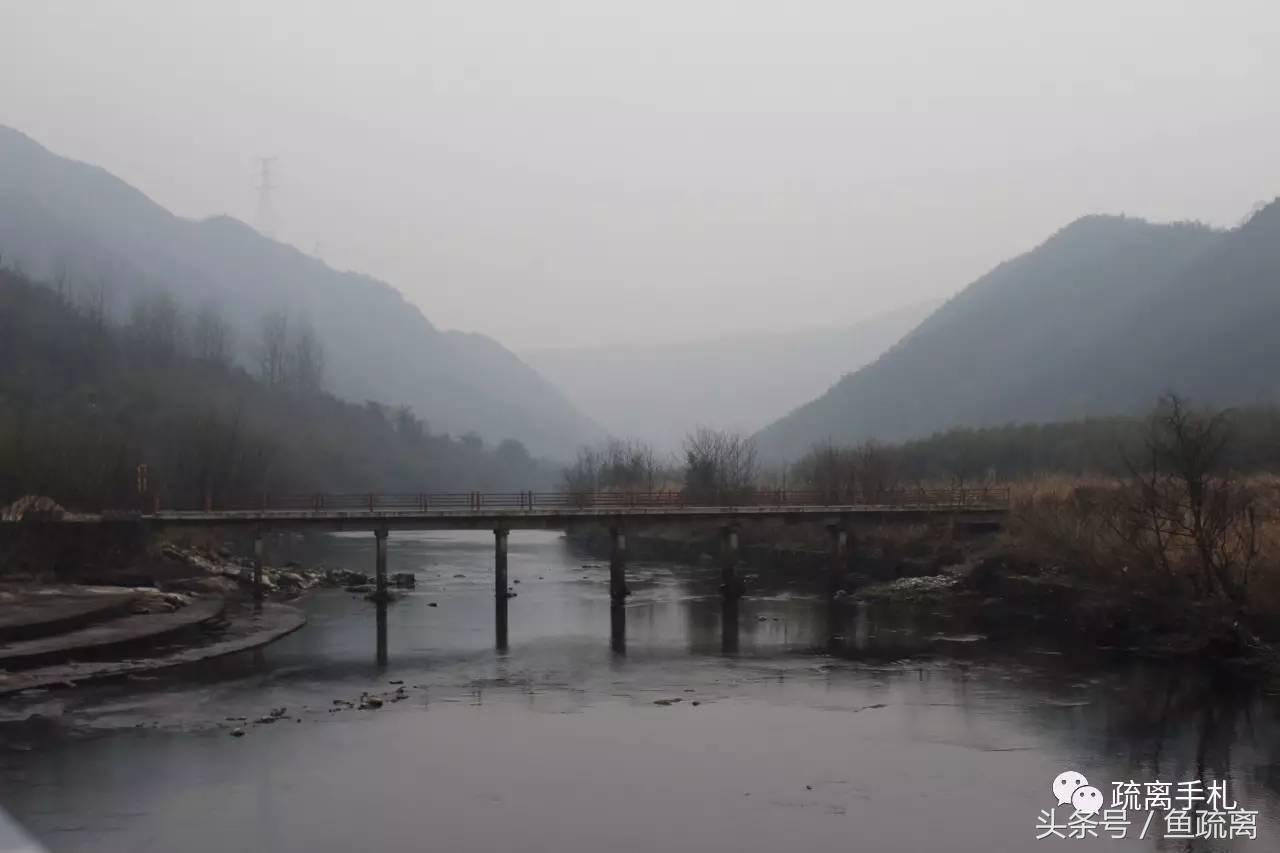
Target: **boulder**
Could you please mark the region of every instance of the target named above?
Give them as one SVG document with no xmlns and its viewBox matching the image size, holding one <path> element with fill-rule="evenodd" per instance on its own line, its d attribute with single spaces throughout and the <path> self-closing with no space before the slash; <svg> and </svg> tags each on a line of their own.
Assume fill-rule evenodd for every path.
<svg viewBox="0 0 1280 853">
<path fill-rule="evenodd" d="M 337 587 L 367 586 L 373 584 L 373 578 L 361 573 L 343 569 L 329 569 L 324 572 L 323 580 L 326 585 Z"/>
<path fill-rule="evenodd" d="M 185 578 L 166 582 L 164 586 L 165 591 L 190 593 L 201 595 L 209 594 L 226 596 L 239 590 L 239 584 L 230 578 L 213 576 L 209 577 Z"/>
<path fill-rule="evenodd" d="M 280 588 L 285 589 L 299 590 L 311 586 L 311 579 L 295 572 L 285 571 L 279 571 L 274 573 L 274 579 L 276 583 Z"/>
<path fill-rule="evenodd" d="M 243 585 L 252 587 L 255 581 L 254 577 L 255 573 L 254 569 L 250 568 L 243 568 L 234 577 Z M 262 589 L 267 592 L 272 592 L 276 590 L 277 586 L 272 577 L 271 573 L 264 570 L 262 578 Z"/>
</svg>

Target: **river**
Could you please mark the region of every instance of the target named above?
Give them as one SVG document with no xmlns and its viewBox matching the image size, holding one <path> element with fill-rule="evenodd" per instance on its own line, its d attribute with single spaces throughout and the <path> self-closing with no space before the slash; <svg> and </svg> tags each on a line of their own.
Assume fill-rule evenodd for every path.
<svg viewBox="0 0 1280 853">
<path fill-rule="evenodd" d="M 418 587 L 386 609 L 386 664 L 377 661 L 375 607 L 346 592 L 322 590 L 301 601 L 310 624 L 266 650 L 162 677 L 37 696 L 5 714 L 37 717 L 0 726 L 0 801 L 53 851 L 491 851 L 944 851 L 972 853 L 1066 845 L 1083 849 L 1277 849 L 1280 827 L 1280 700 L 1255 687 L 1192 669 L 1106 660 L 1028 642 L 995 644 L 925 612 L 830 603 L 761 581 L 726 622 L 713 566 L 630 565 L 625 627 L 610 616 L 607 569 L 573 549 L 558 533 L 514 533 L 510 540 L 509 648 L 495 650 L 491 534 L 393 533 L 389 570 L 415 572 Z M 1241 810 L 1257 810 L 1257 841 L 1165 842 L 1162 814 L 1137 839 L 1146 811 L 1127 812 L 1127 838 L 1095 837 L 1041 840 L 1055 776 L 1066 770 L 1081 772 L 1109 798 L 1113 782 L 1225 781 Z M 339 535 L 294 545 L 290 557 L 366 571 L 372 566 L 373 538 Z M 347 707 L 364 692 L 387 699 L 379 710 Z M 280 708 L 285 712 L 271 724 L 253 722 Z M 1057 806 L 1059 824 L 1072 810 Z"/>
</svg>

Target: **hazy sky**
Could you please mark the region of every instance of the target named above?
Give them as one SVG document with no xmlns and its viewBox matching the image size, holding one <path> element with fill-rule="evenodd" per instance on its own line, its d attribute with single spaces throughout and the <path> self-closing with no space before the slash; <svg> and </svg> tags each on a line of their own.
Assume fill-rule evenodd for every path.
<svg viewBox="0 0 1280 853">
<path fill-rule="evenodd" d="M 317 0 L 0 0 L 0 119 L 65 155 L 103 165 L 183 216 L 225 212 L 258 224 L 256 156 L 277 155 L 277 235 L 333 264 L 383 276 L 407 294 L 439 325 L 491 333 L 514 348 L 689 337 L 744 328 L 786 329 L 847 319 L 951 291 L 1084 212 L 1110 212 L 1234 225 L 1257 202 L 1280 193 L 1280 3 L 1165 0 L 949 0 L 860 3 L 849 0 L 658 0 L 321 2 Z"/>
</svg>

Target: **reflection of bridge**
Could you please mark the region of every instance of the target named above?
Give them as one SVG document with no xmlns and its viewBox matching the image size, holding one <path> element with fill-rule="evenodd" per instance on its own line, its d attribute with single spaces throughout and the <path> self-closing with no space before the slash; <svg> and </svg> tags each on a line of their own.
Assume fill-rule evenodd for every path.
<svg viewBox="0 0 1280 853">
<path fill-rule="evenodd" d="M 855 522 L 888 523 L 954 522 L 974 526 L 998 526 L 1009 510 L 1009 491 L 1003 488 L 881 490 L 873 493 L 778 490 L 741 491 L 731 494 L 693 496 L 677 491 L 617 493 L 573 493 L 559 492 L 370 494 L 278 496 L 261 494 L 251 499 L 226 501 L 206 499 L 202 508 L 162 508 L 154 502 L 148 511 L 122 510 L 45 520 L 54 523 L 143 524 L 158 528 L 239 527 L 255 531 L 255 590 L 260 598 L 264 530 L 308 528 L 335 531 L 373 531 L 376 542 L 375 574 L 378 601 L 386 601 L 387 538 L 391 530 L 493 530 L 495 535 L 495 596 L 499 645 L 505 645 L 507 605 L 507 541 L 512 529 L 558 529 L 587 524 L 603 525 L 611 531 L 610 590 L 615 604 L 625 600 L 625 531 L 641 527 L 690 523 L 717 524 L 721 533 L 720 560 L 725 597 L 732 598 L 742 589 L 736 570 L 739 527 L 747 523 L 821 523 L 831 532 L 832 574 L 843 569 L 850 528 Z"/>
</svg>

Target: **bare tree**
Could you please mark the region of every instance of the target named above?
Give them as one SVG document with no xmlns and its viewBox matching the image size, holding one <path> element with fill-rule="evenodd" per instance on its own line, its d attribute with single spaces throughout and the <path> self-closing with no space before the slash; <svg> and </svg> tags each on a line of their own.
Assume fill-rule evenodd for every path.
<svg viewBox="0 0 1280 853">
<path fill-rule="evenodd" d="M 1230 438 L 1228 413 L 1193 409 L 1180 396 L 1166 394 L 1150 419 L 1141 464 L 1129 460 L 1130 475 L 1115 530 L 1151 566 L 1173 583 L 1180 564 L 1192 565 L 1191 581 L 1199 597 L 1243 604 L 1249 575 L 1257 556 L 1257 521 L 1251 491 L 1226 469 L 1225 460 Z"/>
<path fill-rule="evenodd" d="M 817 492 L 830 502 L 835 502 L 842 496 L 852 494 L 858 483 L 856 458 L 853 451 L 829 443 L 813 446 L 794 466 L 793 477 L 803 487 Z"/>
<path fill-rule="evenodd" d="M 275 311 L 267 314 L 261 320 L 258 347 L 259 378 L 269 386 L 276 386 L 285 382 L 288 357 L 289 329 L 288 317 L 284 312 Z"/>
<path fill-rule="evenodd" d="M 304 320 L 296 324 L 297 330 L 289 341 L 286 353 L 285 373 L 288 383 L 296 389 L 307 391 L 317 391 L 323 389 L 325 361 L 323 345 L 309 322 Z"/>
<path fill-rule="evenodd" d="M 195 357 L 211 364 L 227 367 L 231 362 L 232 345 L 233 334 L 230 326 L 216 306 L 211 303 L 206 303 L 198 310 L 192 325 L 192 350 Z"/>
<path fill-rule="evenodd" d="M 151 355 L 163 358 L 173 357 L 183 339 L 182 329 L 183 321 L 177 302 L 167 290 L 156 290 L 139 296 L 131 304 L 129 327 L 131 333 Z"/>
<path fill-rule="evenodd" d="M 889 450 L 871 440 L 850 448 L 843 448 L 828 444 L 814 446 L 794 467 L 794 477 L 804 486 L 818 492 L 830 501 L 874 500 L 897 487 L 897 466 Z"/>
<path fill-rule="evenodd" d="M 564 491 L 572 493 L 591 493 L 597 491 L 600 487 L 601 477 L 600 473 L 602 467 L 599 450 L 593 446 L 585 446 L 579 448 L 574 462 L 562 471 Z"/>
<path fill-rule="evenodd" d="M 650 445 L 635 439 L 610 438 L 601 443 L 580 448 L 574 463 L 563 471 L 565 491 L 583 493 L 601 491 L 624 492 L 647 492 L 657 490 L 665 478 L 663 468 L 654 449 Z"/>
<path fill-rule="evenodd" d="M 859 492 L 864 499 L 873 501 L 897 488 L 899 480 L 898 467 L 892 454 L 888 449 L 873 440 L 867 440 L 853 449 L 856 482 Z"/>
<path fill-rule="evenodd" d="M 55 271 L 52 279 L 55 293 L 59 302 L 65 305 L 71 304 L 71 289 L 68 259 L 64 255 L 59 257 L 55 264 Z"/>
<path fill-rule="evenodd" d="M 736 433 L 699 427 L 684 440 L 685 469 L 685 492 L 702 499 L 730 501 L 755 489 L 758 473 L 758 463 L 756 449 L 749 437 Z"/>
<path fill-rule="evenodd" d="M 112 288 L 111 281 L 104 275 L 99 274 L 94 281 L 87 286 L 83 295 L 80 299 L 82 303 L 81 311 L 100 332 L 105 328 L 108 315 L 111 311 L 111 298 Z"/>
</svg>

